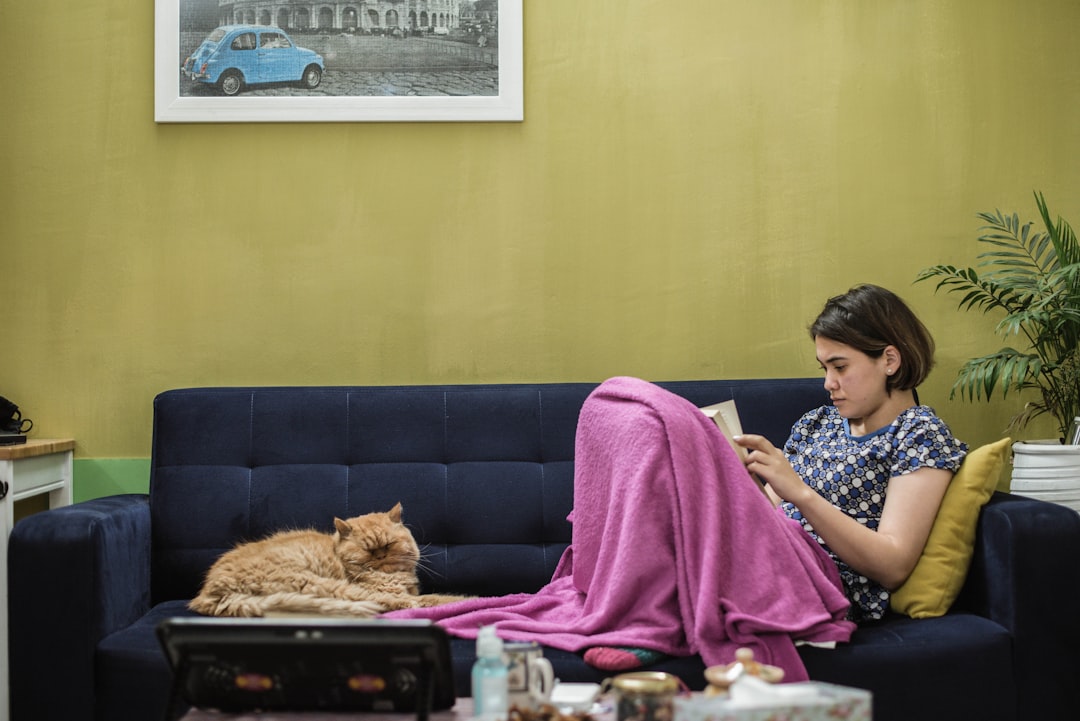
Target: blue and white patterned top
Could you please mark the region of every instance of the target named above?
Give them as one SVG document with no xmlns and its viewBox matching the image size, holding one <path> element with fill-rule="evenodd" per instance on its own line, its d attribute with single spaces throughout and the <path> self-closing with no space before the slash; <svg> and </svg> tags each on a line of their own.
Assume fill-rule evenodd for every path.
<svg viewBox="0 0 1080 721">
<path fill-rule="evenodd" d="M 821 496 L 856 520 L 874 530 L 878 527 L 889 483 L 894 479 L 900 484 L 904 474 L 926 467 L 957 471 L 967 451 L 967 445 L 955 439 L 946 424 L 928 406 L 918 406 L 905 410 L 891 425 L 861 437 L 850 436 L 848 423 L 833 406 L 824 406 L 805 414 L 795 425 L 783 450 L 797 473 Z M 889 592 L 884 587 L 853 570 L 833 553 L 793 504 L 784 501 L 780 507 L 786 515 L 797 520 L 825 549 L 837 564 L 845 591 L 852 604 L 849 620 L 860 621 L 881 618 L 889 607 Z"/>
</svg>

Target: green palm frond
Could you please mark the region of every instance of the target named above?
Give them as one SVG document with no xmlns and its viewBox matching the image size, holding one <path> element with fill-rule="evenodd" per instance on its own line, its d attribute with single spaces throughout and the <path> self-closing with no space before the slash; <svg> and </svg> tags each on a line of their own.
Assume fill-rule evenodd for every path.
<svg viewBox="0 0 1080 721">
<path fill-rule="evenodd" d="M 1007 271 L 1036 274 L 1049 272 L 1057 266 L 1057 258 L 1052 239 L 1048 233 L 1040 232 L 1032 232 L 1033 222 L 1028 222 L 1021 225 L 1017 215 L 1005 216 L 998 211 L 994 214 L 978 214 L 986 224 L 979 229 L 983 232 L 977 237 L 979 241 L 993 248 L 978 255 L 980 266 L 999 266 Z"/>
<path fill-rule="evenodd" d="M 1010 390 L 1017 391 L 1030 387 L 1042 370 L 1042 360 L 1036 355 L 1022 353 L 1012 348 L 1003 348 L 996 352 L 982 357 L 968 360 L 961 368 L 952 389 L 952 397 L 958 395 L 963 399 L 971 401 L 989 399 L 994 395 L 995 390 L 1000 389 L 1003 398 L 1007 396 Z"/>
<path fill-rule="evenodd" d="M 984 313 L 1000 308 L 1009 313 L 1022 307 L 1024 296 L 1007 285 L 1003 285 L 989 277 L 980 277 L 974 268 L 959 268 L 949 265 L 938 265 L 923 270 L 916 278 L 916 282 L 934 278 L 939 278 L 935 291 L 943 289 L 950 293 L 963 293 L 957 308 L 961 310 L 979 309 Z"/>
<path fill-rule="evenodd" d="M 1056 251 L 1056 256 L 1063 265 L 1072 265 L 1080 263 L 1080 249 L 1075 234 L 1070 226 L 1064 219 L 1058 218 L 1057 222 L 1052 221 L 1046 202 L 1042 194 L 1037 192 L 1034 197 L 1042 219 Z"/>
</svg>

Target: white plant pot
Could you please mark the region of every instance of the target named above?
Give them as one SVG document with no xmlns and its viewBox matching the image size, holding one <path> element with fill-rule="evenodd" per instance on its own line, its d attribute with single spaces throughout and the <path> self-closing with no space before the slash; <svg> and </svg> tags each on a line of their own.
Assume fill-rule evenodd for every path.
<svg viewBox="0 0 1080 721">
<path fill-rule="evenodd" d="M 1080 511 L 1080 445 L 1063 445 L 1056 441 L 1021 441 L 1013 444 L 1013 471 L 1009 488 L 1014 494 L 1054 502 Z"/>
</svg>

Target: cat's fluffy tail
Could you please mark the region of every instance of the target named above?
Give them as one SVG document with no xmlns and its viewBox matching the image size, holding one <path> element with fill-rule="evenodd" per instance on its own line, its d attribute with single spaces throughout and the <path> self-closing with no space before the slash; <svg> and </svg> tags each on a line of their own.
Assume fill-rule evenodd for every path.
<svg viewBox="0 0 1080 721">
<path fill-rule="evenodd" d="M 188 604 L 189 608 L 199 613 L 212 616 L 253 617 L 282 614 L 302 614 L 344 616 L 359 618 L 371 618 L 386 610 L 382 605 L 369 601 L 358 601 L 314 596 L 295 592 L 279 592 L 263 596 L 235 593 L 211 598 L 200 594 Z"/>
</svg>

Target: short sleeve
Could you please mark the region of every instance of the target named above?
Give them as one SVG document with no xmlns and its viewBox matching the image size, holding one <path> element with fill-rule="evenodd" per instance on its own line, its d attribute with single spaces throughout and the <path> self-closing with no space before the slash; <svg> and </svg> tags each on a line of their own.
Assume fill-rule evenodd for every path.
<svg viewBox="0 0 1080 721">
<path fill-rule="evenodd" d="M 923 468 L 935 468 L 954 472 L 958 470 L 967 452 L 967 445 L 955 438 L 947 425 L 926 406 L 918 406 L 903 413 L 898 420 L 898 426 L 894 439 L 895 447 L 894 464 L 891 470 L 893 476 L 902 475 Z"/>
</svg>

